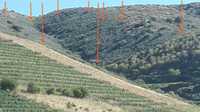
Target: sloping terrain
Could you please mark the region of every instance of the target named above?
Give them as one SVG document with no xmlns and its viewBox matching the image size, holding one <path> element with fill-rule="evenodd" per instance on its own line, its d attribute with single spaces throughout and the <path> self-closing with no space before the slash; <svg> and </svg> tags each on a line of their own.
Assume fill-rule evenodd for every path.
<svg viewBox="0 0 200 112">
<path fill-rule="evenodd" d="M 0 56 L 1 61 L 0 77 L 5 77 L 12 79 L 17 79 L 22 85 L 26 85 L 28 82 L 33 81 L 38 84 L 45 89 L 53 87 L 56 88 L 66 88 L 77 87 L 81 86 L 85 88 L 89 91 L 90 97 L 102 101 L 104 101 L 113 105 L 118 106 L 126 110 L 131 112 L 135 111 L 148 112 L 178 112 L 176 111 L 185 112 L 198 112 L 199 110 L 197 107 L 155 92 L 133 85 L 128 83 L 124 81 L 113 77 L 101 71 L 65 56 L 45 47 L 31 41 L 0 33 L 0 37 L 4 40 L 12 40 L 10 41 L 1 41 L 0 48 L 0 52 L 2 52 Z"/>
<path fill-rule="evenodd" d="M 192 3 L 184 6 L 185 12 L 185 33 L 183 34 L 178 33 L 177 27 L 180 21 L 178 10 L 180 8 L 176 5 L 167 6 L 157 5 L 144 5 L 126 6 L 126 14 L 128 19 L 121 21 L 117 21 L 116 18 L 119 13 L 119 7 L 112 7 L 108 8 L 108 19 L 101 23 L 101 47 L 100 52 L 101 62 L 100 66 L 107 68 L 109 70 L 126 77 L 136 82 L 143 83 L 149 87 L 162 92 L 173 93 L 180 96 L 185 99 L 194 101 L 198 104 L 200 100 L 199 93 L 200 93 L 199 76 L 199 67 L 200 29 L 200 3 Z M 75 9 L 66 9 L 61 11 L 61 16 L 55 16 L 55 11 L 46 15 L 45 32 L 59 40 L 59 43 L 65 48 L 80 56 L 83 59 L 93 63 L 95 59 L 96 25 L 96 9 L 92 9 L 92 13 L 84 12 L 84 8 L 79 8 Z M 39 19 L 36 19 L 36 27 L 39 28 Z"/>
<path fill-rule="evenodd" d="M 36 100 L 36 102 L 40 103 L 44 103 L 49 105 L 52 108 L 57 109 L 61 109 L 65 111 L 66 112 L 85 112 L 85 111 L 89 112 L 90 111 L 95 112 L 110 111 L 108 110 L 115 112 L 124 112 L 120 107 L 113 105 L 111 105 L 107 103 L 99 101 L 95 101 L 94 99 L 78 99 L 67 97 L 60 96 L 54 95 L 49 95 L 35 94 L 37 95 L 31 94 L 19 94 L 31 100 Z"/>
<path fill-rule="evenodd" d="M 34 22 L 35 17 L 33 17 L 33 21 L 29 21 L 27 16 L 21 14 L 13 11 L 9 11 L 9 13 L 7 17 L 3 16 L 2 11 L 1 9 L 0 12 L 0 31 L 5 33 L 17 36 L 31 40 L 39 43 L 40 39 L 40 31 L 34 28 Z M 65 49 L 58 43 L 57 39 L 53 38 L 53 37 L 46 34 L 45 37 L 46 37 L 45 40 L 46 46 L 59 52 L 70 56 L 71 52 L 70 51 Z"/>
<path fill-rule="evenodd" d="M 35 103 L 34 101 L 30 100 L 28 100 L 19 96 L 13 96 L 8 93 L 4 91 L 1 91 L 0 89 L 0 112 L 63 112 L 61 111 L 51 109 L 47 106 L 44 105 L 40 103 Z"/>
</svg>

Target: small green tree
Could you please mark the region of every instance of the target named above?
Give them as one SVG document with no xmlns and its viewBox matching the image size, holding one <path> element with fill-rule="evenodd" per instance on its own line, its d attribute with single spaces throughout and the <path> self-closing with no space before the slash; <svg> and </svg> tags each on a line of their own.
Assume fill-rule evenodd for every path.
<svg viewBox="0 0 200 112">
<path fill-rule="evenodd" d="M 88 90 L 84 88 L 80 88 L 80 89 L 82 93 L 82 97 L 85 97 L 89 95 L 88 91 L 86 91 Z"/>
<path fill-rule="evenodd" d="M 80 89 L 77 88 L 73 90 L 74 97 L 78 98 L 82 98 L 82 91 L 81 93 Z"/>
<path fill-rule="evenodd" d="M 8 79 L 2 79 L 0 83 L 1 89 L 7 91 L 12 91 L 16 89 L 17 88 L 17 84 L 16 81 Z"/>
<path fill-rule="evenodd" d="M 40 93 L 41 89 L 41 88 L 37 86 L 37 85 L 33 83 L 29 83 L 27 87 L 27 92 L 35 94 L 36 93 Z"/>
<path fill-rule="evenodd" d="M 62 93 L 64 96 L 73 97 L 74 97 L 74 94 L 72 90 L 70 89 L 64 89 Z"/>
<path fill-rule="evenodd" d="M 175 76 L 179 76 L 181 73 L 182 72 L 178 69 L 174 69 L 172 68 L 168 70 L 168 73 L 171 75 Z"/>
<path fill-rule="evenodd" d="M 73 89 L 73 91 L 74 97 L 79 98 L 83 98 L 87 96 L 88 94 L 87 90 L 85 88 L 79 87 L 81 88 L 77 88 Z"/>
<path fill-rule="evenodd" d="M 48 95 L 53 94 L 57 93 L 56 92 L 55 88 L 51 88 L 46 91 L 46 92 Z"/>
</svg>

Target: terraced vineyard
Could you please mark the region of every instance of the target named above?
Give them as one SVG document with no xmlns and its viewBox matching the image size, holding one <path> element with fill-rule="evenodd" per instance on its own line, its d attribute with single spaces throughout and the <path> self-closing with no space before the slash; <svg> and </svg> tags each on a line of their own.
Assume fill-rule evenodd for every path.
<svg viewBox="0 0 200 112">
<path fill-rule="evenodd" d="M 43 89 L 54 88 L 65 88 L 82 87 L 86 88 L 89 92 L 90 97 L 95 99 L 104 101 L 114 105 L 118 105 L 128 111 L 133 112 L 177 112 L 176 107 L 170 107 L 165 104 L 158 104 L 151 101 L 143 97 L 137 96 L 124 90 L 119 89 L 110 85 L 110 84 L 91 78 L 90 75 L 80 73 L 76 71 L 71 67 L 67 67 L 45 57 L 40 55 L 39 53 L 33 52 L 19 45 L 14 44 L 8 41 L 0 41 L 0 78 L 4 78 L 4 77 L 17 80 L 21 85 L 25 85 L 30 82 L 38 83 Z M 4 106 L 7 104 L 3 102 Z M 189 112 L 186 109 L 185 112 Z M 182 111 L 177 111 L 180 112 Z"/>
<path fill-rule="evenodd" d="M 12 96 L 7 93 L 8 92 L 0 91 L 0 112 L 62 112 L 57 110 L 52 110 L 47 107 L 47 106 L 35 103 L 32 101 L 27 100 L 23 98 L 20 98 L 16 96 Z"/>
</svg>

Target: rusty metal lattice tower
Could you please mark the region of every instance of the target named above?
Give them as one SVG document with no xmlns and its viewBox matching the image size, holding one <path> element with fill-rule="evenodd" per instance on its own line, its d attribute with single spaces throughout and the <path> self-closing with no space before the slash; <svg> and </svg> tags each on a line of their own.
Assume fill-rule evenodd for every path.
<svg viewBox="0 0 200 112">
<path fill-rule="evenodd" d="M 8 15 L 7 0 L 4 0 L 4 5 L 3 12 L 3 16 L 7 17 Z"/>
<path fill-rule="evenodd" d="M 60 2 L 61 1 L 57 0 L 57 1 L 56 5 L 57 3 L 56 15 L 59 16 L 60 16 L 61 12 L 60 14 Z"/>
<path fill-rule="evenodd" d="M 105 17 L 105 5 L 103 0 L 102 7 L 102 13 L 101 18 L 102 22 L 104 22 L 106 18 Z"/>
<path fill-rule="evenodd" d="M 179 14 L 179 21 L 180 19 L 178 26 L 178 32 L 180 33 L 184 33 L 184 29 L 185 31 L 184 26 L 184 5 L 183 0 L 180 1 Z"/>
<path fill-rule="evenodd" d="M 32 0 L 30 0 L 29 7 L 29 13 L 28 20 L 31 21 L 32 21 L 33 17 L 32 16 Z"/>
<path fill-rule="evenodd" d="M 121 3 L 120 11 L 119 15 L 117 19 L 120 21 L 127 19 L 126 13 L 125 12 L 124 1 L 122 0 Z"/>
<path fill-rule="evenodd" d="M 100 21 L 101 17 L 100 14 L 101 16 L 100 12 L 99 3 L 97 5 L 96 18 L 97 27 L 96 30 L 96 64 L 99 64 L 100 62 L 100 52 L 99 54 L 100 46 L 100 37 L 101 39 L 100 34 Z"/>
<path fill-rule="evenodd" d="M 44 30 L 45 26 L 44 27 L 45 23 L 44 10 L 44 5 L 42 1 L 41 6 L 41 30 L 40 39 L 40 43 L 41 45 L 45 45 L 45 41 L 46 42 Z"/>
</svg>

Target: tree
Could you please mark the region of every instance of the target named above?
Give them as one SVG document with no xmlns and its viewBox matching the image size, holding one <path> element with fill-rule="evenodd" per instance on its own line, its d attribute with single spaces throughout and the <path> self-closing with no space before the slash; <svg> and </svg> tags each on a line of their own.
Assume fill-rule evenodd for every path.
<svg viewBox="0 0 200 112">
<path fill-rule="evenodd" d="M 180 23 L 180 21 L 181 21 L 179 16 L 175 18 L 175 23 Z"/>
<path fill-rule="evenodd" d="M 179 76 L 181 73 L 182 72 L 178 69 L 174 69 L 172 68 L 168 70 L 168 73 L 173 76 Z"/>
<path fill-rule="evenodd" d="M 2 90 L 8 91 L 12 91 L 16 89 L 17 85 L 17 84 L 14 80 L 6 79 L 2 79 L 0 85 Z"/>
<path fill-rule="evenodd" d="M 29 83 L 27 87 L 27 92 L 35 94 L 36 93 L 40 93 L 41 90 L 40 87 L 39 88 L 36 84 L 32 83 Z"/>
<path fill-rule="evenodd" d="M 72 90 L 70 89 L 64 89 L 62 93 L 62 95 L 69 97 L 74 97 L 74 94 Z"/>
<path fill-rule="evenodd" d="M 48 95 L 53 94 L 57 93 L 56 92 L 55 88 L 51 88 L 46 91 L 46 92 Z"/>
<path fill-rule="evenodd" d="M 74 97 L 79 98 L 83 98 L 87 96 L 88 94 L 87 90 L 86 89 L 81 87 L 82 88 L 77 88 L 73 89 L 73 91 Z"/>
</svg>

